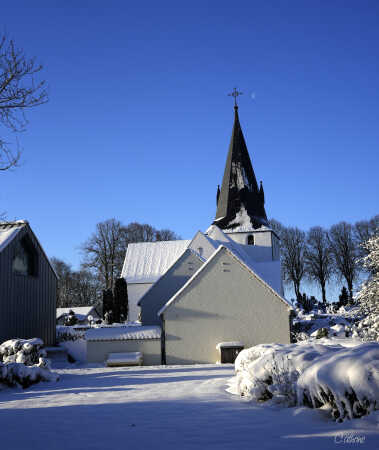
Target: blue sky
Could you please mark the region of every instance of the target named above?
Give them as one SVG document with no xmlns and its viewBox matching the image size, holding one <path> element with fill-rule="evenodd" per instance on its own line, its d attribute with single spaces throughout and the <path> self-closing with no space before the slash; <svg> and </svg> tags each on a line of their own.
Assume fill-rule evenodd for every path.
<svg viewBox="0 0 379 450">
<path fill-rule="evenodd" d="M 245 93 L 240 99 L 240 118 L 257 178 L 264 183 L 267 214 L 287 224 L 306 229 L 314 225 L 329 226 L 342 220 L 353 222 L 378 214 L 379 74 L 379 3 L 375 1 L 193 1 L 189 2 L 69 1 L 19 1 L 13 6 L 3 4 L 0 25 L 26 53 L 45 65 L 43 75 L 49 84 L 50 103 L 28 112 L 29 127 L 19 138 L 24 151 L 22 166 L 12 172 L 0 173 L 0 210 L 6 210 L 9 219 L 27 218 L 48 254 L 61 258 L 77 267 L 80 261 L 79 245 L 92 233 L 97 222 L 114 217 L 125 223 L 136 221 L 149 223 L 158 228 L 171 228 L 184 238 L 191 238 L 198 229 L 205 230 L 214 219 L 216 188 L 221 181 L 233 122 L 233 102 L 227 94 L 236 86 Z"/>
</svg>

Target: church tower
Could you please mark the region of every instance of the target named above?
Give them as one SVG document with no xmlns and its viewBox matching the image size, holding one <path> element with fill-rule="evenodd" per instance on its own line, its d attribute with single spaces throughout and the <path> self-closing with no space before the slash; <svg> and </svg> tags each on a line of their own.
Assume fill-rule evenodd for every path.
<svg viewBox="0 0 379 450">
<path fill-rule="evenodd" d="M 271 260 L 279 258 L 279 241 L 277 235 L 270 229 L 265 209 L 265 197 L 262 182 L 259 187 L 254 172 L 240 124 L 236 99 L 239 94 L 235 89 L 231 95 L 235 98 L 234 115 L 234 124 L 221 187 L 217 191 L 217 212 L 213 224 L 217 226 L 232 239 L 242 245 L 252 245 L 260 247 L 267 247 L 266 255 L 271 254 Z"/>
</svg>

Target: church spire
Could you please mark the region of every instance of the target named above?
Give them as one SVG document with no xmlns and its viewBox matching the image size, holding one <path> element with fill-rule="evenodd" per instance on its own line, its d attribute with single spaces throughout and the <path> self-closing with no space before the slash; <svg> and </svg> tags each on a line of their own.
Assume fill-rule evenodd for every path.
<svg viewBox="0 0 379 450">
<path fill-rule="evenodd" d="M 236 98 L 240 94 L 235 88 L 233 93 L 228 95 L 234 96 L 235 101 L 234 112 L 234 123 L 221 189 L 218 197 L 216 217 L 214 223 L 222 229 L 233 231 L 252 231 L 263 225 L 268 225 L 267 218 L 264 206 L 264 197 L 263 186 L 258 186 L 245 141 L 239 120 Z"/>
</svg>

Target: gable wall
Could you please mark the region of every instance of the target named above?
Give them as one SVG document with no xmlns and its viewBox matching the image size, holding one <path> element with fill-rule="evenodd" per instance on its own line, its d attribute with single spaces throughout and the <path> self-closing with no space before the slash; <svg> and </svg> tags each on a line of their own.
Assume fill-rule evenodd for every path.
<svg viewBox="0 0 379 450">
<path fill-rule="evenodd" d="M 195 236 L 193 240 L 190 245 L 190 249 L 191 248 L 198 253 L 205 259 L 207 259 L 212 255 L 215 250 L 215 248 L 204 235 L 200 232 L 198 232 Z M 202 255 L 201 253 L 199 249 L 202 249 Z"/>
<path fill-rule="evenodd" d="M 164 313 L 166 360 L 168 364 L 215 363 L 219 358 L 219 353 L 215 346 L 220 342 L 231 341 L 241 341 L 246 348 L 261 343 L 268 343 L 272 342 L 285 343 L 290 343 L 289 314 L 288 306 L 269 289 L 254 277 L 229 253 L 224 248 L 214 258 L 179 296 L 176 300 Z"/>
<path fill-rule="evenodd" d="M 29 338 L 38 337 L 42 339 L 47 346 L 55 343 L 57 281 L 56 277 L 33 235 L 24 227 L 15 238 L 0 254 L 0 342 L 13 338 Z M 17 243 L 24 235 L 28 234 L 38 255 L 37 277 L 17 275 L 12 270 L 12 263 Z"/>
<path fill-rule="evenodd" d="M 201 266 L 204 263 L 195 255 L 191 251 L 187 250 L 178 260 L 152 287 L 141 300 L 141 305 L 142 323 L 145 325 L 160 325 L 161 321 L 157 314 L 158 312 L 167 302 L 188 280 Z"/>
</svg>

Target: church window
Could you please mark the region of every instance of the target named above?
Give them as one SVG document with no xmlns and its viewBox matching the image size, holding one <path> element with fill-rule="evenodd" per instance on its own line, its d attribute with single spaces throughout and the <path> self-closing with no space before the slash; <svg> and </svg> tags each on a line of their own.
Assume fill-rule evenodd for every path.
<svg viewBox="0 0 379 450">
<path fill-rule="evenodd" d="M 249 235 L 247 240 L 247 244 L 250 245 L 255 245 L 254 235 Z"/>
<path fill-rule="evenodd" d="M 37 276 L 36 269 L 37 268 L 36 261 L 37 256 L 36 252 L 28 238 L 26 236 L 17 243 L 13 260 L 12 265 L 12 269 L 15 274 L 27 276 Z"/>
<path fill-rule="evenodd" d="M 198 247 L 198 252 L 200 256 L 203 256 L 203 248 L 202 247 Z"/>
</svg>

